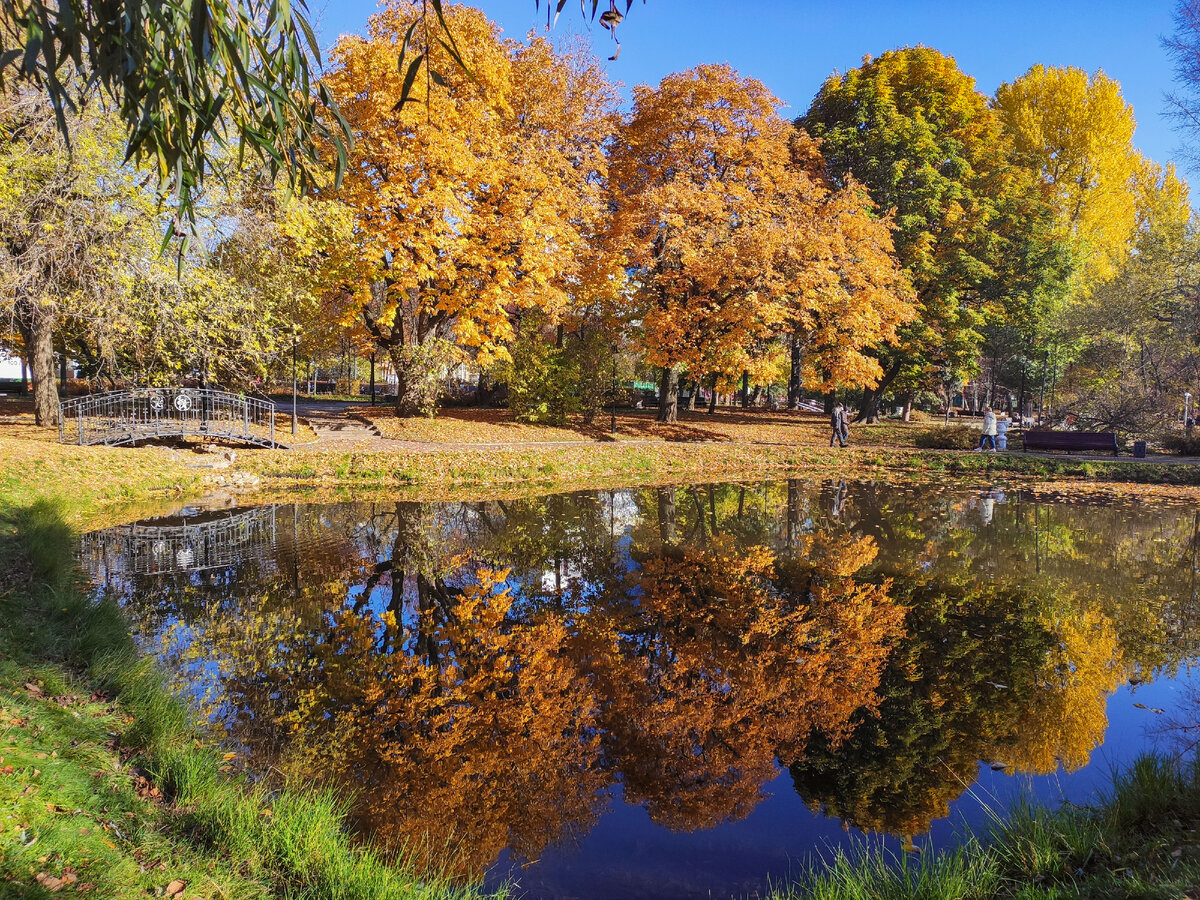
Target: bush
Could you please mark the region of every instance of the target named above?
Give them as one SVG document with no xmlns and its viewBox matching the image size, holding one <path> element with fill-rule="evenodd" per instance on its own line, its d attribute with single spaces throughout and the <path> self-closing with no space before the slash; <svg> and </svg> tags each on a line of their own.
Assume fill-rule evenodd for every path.
<svg viewBox="0 0 1200 900">
<path fill-rule="evenodd" d="M 538 327 L 525 325 L 510 349 L 512 360 L 507 375 L 509 394 L 509 407 L 518 421 L 555 425 L 566 425 L 570 414 L 581 409 L 579 365 L 567 352 L 552 345 L 544 338 Z"/>
<path fill-rule="evenodd" d="M 1175 432 L 1164 435 L 1161 440 L 1161 445 L 1169 452 L 1184 456 L 1200 456 L 1200 431 L 1195 431 L 1190 435 Z"/>
<path fill-rule="evenodd" d="M 921 431 L 914 436 L 914 442 L 917 447 L 925 449 L 968 450 L 979 445 L 980 431 L 976 428 L 965 425 L 950 425 L 948 426 L 938 426 Z"/>
</svg>

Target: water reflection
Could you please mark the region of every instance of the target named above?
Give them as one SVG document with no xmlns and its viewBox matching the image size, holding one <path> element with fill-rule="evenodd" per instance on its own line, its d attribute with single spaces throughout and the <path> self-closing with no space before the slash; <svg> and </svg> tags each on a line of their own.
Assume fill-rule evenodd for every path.
<svg viewBox="0 0 1200 900">
<path fill-rule="evenodd" d="M 109 538 L 88 537 L 84 554 L 99 583 L 125 604 L 144 636 L 204 711 L 246 751 L 255 766 L 356 790 L 355 823 L 375 840 L 475 878 L 502 856 L 535 863 L 550 846 L 582 840 L 618 795 L 661 827 L 685 834 L 740 820 L 756 808 L 783 765 L 806 804 L 857 828 L 909 838 L 923 833 L 975 779 L 979 760 L 1007 772 L 1071 771 L 1087 764 L 1105 731 L 1107 697 L 1127 679 L 1166 676 L 1195 655 L 1197 516 L 1184 510 L 1031 503 L 1010 492 L 791 481 L 786 483 L 652 488 L 463 503 L 392 503 L 286 506 L 271 513 L 273 545 L 199 574 L 119 562 Z"/>
</svg>

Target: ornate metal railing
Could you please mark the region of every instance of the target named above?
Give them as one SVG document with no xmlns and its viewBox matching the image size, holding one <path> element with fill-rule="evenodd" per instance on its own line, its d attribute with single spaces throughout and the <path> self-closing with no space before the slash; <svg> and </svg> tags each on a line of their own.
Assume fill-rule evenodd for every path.
<svg viewBox="0 0 1200 900">
<path fill-rule="evenodd" d="M 218 390 L 185 388 L 141 388 L 86 396 L 63 401 L 59 410 L 59 439 L 64 443 L 116 445 L 163 437 L 196 435 L 237 441 L 271 448 L 283 446 L 276 441 L 275 406 L 272 402 Z"/>
<path fill-rule="evenodd" d="M 152 575 L 195 572 L 228 568 L 250 557 L 262 557 L 272 553 L 276 542 L 276 507 L 272 505 L 257 508 L 206 513 L 195 516 L 178 516 L 113 527 L 82 535 L 80 547 L 80 561 L 84 569 L 100 584 L 117 573 L 128 575 Z"/>
</svg>

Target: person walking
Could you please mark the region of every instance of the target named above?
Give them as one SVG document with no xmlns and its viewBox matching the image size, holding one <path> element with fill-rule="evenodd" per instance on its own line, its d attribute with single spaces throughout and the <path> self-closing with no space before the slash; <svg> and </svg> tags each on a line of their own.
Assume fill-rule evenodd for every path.
<svg viewBox="0 0 1200 900">
<path fill-rule="evenodd" d="M 833 448 L 835 440 L 839 441 L 839 446 L 843 447 L 847 446 L 849 435 L 845 409 L 842 404 L 839 402 L 835 404 L 831 419 L 832 432 L 829 446 Z"/>
<path fill-rule="evenodd" d="M 986 444 L 990 444 L 991 453 L 996 451 L 997 417 L 990 407 L 985 407 L 983 421 L 983 427 L 979 445 L 977 451 L 982 451 Z"/>
</svg>

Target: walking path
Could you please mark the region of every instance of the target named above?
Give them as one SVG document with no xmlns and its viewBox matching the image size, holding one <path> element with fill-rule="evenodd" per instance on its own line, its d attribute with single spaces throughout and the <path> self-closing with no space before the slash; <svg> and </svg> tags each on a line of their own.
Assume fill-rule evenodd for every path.
<svg viewBox="0 0 1200 900">
<path fill-rule="evenodd" d="M 477 450 L 544 448 L 549 447 L 578 447 L 607 442 L 590 439 L 460 443 L 453 441 L 404 440 L 385 437 L 375 425 L 355 414 L 358 408 L 368 408 L 365 404 L 342 401 L 324 401 L 307 399 L 297 401 L 297 415 L 312 428 L 317 437 L 315 442 L 297 445 L 296 450 L 341 452 L 350 451 L 373 452 L 421 452 L 432 453 L 445 451 L 466 452 Z M 1004 455 L 1076 462 L 1117 463 L 1135 462 L 1168 465 L 1194 465 L 1200 462 L 1196 457 L 1160 456 L 1138 459 L 1126 455 L 1122 456 L 1010 451 L 1001 451 Z M 661 438 L 626 438 L 619 440 L 622 445 L 652 445 L 666 442 Z M 790 442 L 770 441 L 755 441 L 755 445 L 790 446 Z M 290 414 L 290 403 L 279 403 L 278 411 L 285 416 Z M 956 454 L 963 451 L 941 451 Z"/>
</svg>

